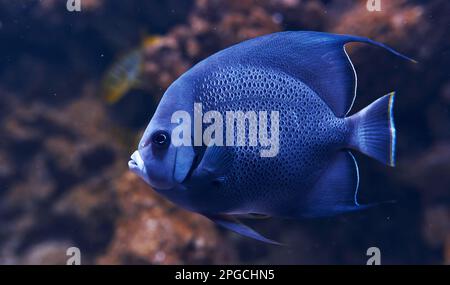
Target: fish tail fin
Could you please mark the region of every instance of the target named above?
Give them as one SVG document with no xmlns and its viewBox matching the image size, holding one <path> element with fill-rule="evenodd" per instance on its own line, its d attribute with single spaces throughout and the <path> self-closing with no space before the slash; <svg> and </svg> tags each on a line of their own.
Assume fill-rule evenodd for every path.
<svg viewBox="0 0 450 285">
<path fill-rule="evenodd" d="M 395 93 L 395 91 L 380 98 L 356 114 L 346 119 L 349 123 L 351 129 L 349 141 L 349 147 L 357 150 L 389 166 L 394 167 L 395 163 L 396 131 L 394 123 L 393 108 Z"/>
</svg>

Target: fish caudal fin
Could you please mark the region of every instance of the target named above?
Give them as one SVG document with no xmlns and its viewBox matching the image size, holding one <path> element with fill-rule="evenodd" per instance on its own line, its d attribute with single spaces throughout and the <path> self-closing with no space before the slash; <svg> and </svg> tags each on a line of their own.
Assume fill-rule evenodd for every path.
<svg viewBox="0 0 450 285">
<path fill-rule="evenodd" d="M 352 130 L 350 136 L 349 146 L 389 166 L 394 167 L 395 163 L 396 129 L 395 131 L 393 112 L 393 106 L 395 94 L 394 92 L 380 98 L 356 114 L 348 118 L 347 119 Z"/>
</svg>

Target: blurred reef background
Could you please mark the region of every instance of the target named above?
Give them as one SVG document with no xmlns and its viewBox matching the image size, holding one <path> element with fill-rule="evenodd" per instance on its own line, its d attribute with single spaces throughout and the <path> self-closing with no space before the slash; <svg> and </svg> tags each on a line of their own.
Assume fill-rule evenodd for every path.
<svg viewBox="0 0 450 285">
<path fill-rule="evenodd" d="M 65 0 L 0 0 L 0 264 L 66 264 L 66 248 L 77 246 L 82 251 L 82 264 L 221 264 L 225 263 L 290 264 L 366 264 L 368 247 L 380 247 L 382 264 L 450 264 L 450 2 L 446 0 L 414 1 L 382 1 L 382 12 L 368 12 L 365 1 L 297 0 L 169 0 L 165 1 L 81 0 L 82 12 L 67 12 Z M 290 245 L 282 248 L 263 244 L 219 229 L 206 219 L 178 208 L 157 195 L 127 168 L 127 161 L 165 89 L 180 75 L 197 62 L 217 51 L 246 39 L 282 30 L 313 30 L 366 36 L 385 43 L 418 60 L 418 65 L 405 62 L 377 48 L 354 44 L 347 47 L 358 72 L 358 95 L 353 113 L 379 97 L 394 90 L 398 92 L 395 110 L 398 133 L 398 167 L 392 170 L 361 155 L 357 156 L 361 172 L 360 199 L 364 201 L 397 201 L 364 212 L 324 219 L 299 221 L 271 220 L 251 223 L 267 235 Z"/>
</svg>

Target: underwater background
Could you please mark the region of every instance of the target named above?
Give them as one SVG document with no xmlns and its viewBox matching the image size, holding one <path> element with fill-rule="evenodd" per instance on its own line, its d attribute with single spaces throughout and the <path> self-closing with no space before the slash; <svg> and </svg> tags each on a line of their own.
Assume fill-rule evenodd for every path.
<svg viewBox="0 0 450 285">
<path fill-rule="evenodd" d="M 365 0 L 258 0 L 171 0 L 165 1 L 81 0 L 81 11 L 67 11 L 66 0 L 0 0 L 0 264 L 66 264 L 66 249 L 74 246 L 80 248 L 83 264 L 365 264 L 368 258 L 365 251 L 372 246 L 381 249 L 381 264 L 450 264 L 450 2 L 445 0 L 416 1 L 396 0 L 381 0 L 382 11 L 368 11 Z M 419 64 L 409 64 L 377 48 L 358 44 L 348 45 L 348 51 L 358 72 L 358 95 L 352 112 L 358 111 L 379 97 L 392 91 L 397 91 L 395 114 L 398 139 L 398 165 L 393 170 L 357 153 L 361 176 L 359 196 L 361 202 L 394 201 L 366 211 L 329 218 L 297 221 L 274 219 L 267 221 L 252 221 L 251 225 L 266 235 L 290 245 L 286 247 L 267 245 L 218 228 L 205 218 L 182 210 L 159 196 L 128 170 L 127 162 L 165 89 L 179 76 L 194 64 L 215 52 L 246 39 L 283 30 L 312 30 L 365 36 L 384 43 L 417 60 Z"/>
</svg>

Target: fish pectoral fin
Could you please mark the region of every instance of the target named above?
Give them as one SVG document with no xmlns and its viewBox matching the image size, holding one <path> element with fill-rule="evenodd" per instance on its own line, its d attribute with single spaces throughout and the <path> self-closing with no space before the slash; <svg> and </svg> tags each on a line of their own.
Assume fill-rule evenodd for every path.
<svg viewBox="0 0 450 285">
<path fill-rule="evenodd" d="M 263 236 L 254 230 L 247 226 L 241 223 L 240 221 L 233 217 L 228 215 L 215 215 L 211 216 L 206 216 L 211 220 L 217 224 L 227 229 L 244 236 L 266 243 L 277 245 L 284 245 L 280 243 L 267 238 Z"/>
<path fill-rule="evenodd" d="M 202 159 L 194 173 L 198 177 L 206 177 L 215 182 L 221 183 L 225 179 L 225 175 L 230 168 L 233 161 L 233 157 L 228 150 L 227 147 L 221 146 L 208 146 L 206 149 Z"/>
<path fill-rule="evenodd" d="M 308 195 L 302 206 L 301 216 L 312 217 L 316 217 L 329 216 L 347 212 L 365 209 L 375 204 L 365 205 L 360 205 L 357 201 L 357 196 L 359 184 L 359 173 L 357 163 L 352 154 L 348 151 L 342 151 L 337 153 Z"/>
</svg>

